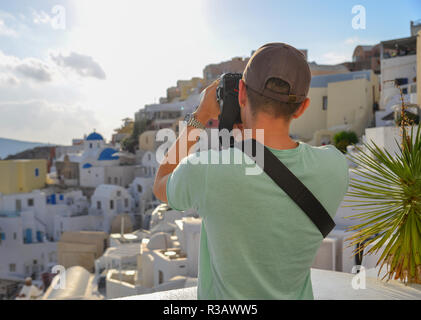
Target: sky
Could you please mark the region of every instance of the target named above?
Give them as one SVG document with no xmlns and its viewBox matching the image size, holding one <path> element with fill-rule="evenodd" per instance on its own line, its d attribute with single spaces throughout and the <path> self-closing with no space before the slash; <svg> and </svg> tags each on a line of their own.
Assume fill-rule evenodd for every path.
<svg viewBox="0 0 421 320">
<path fill-rule="evenodd" d="M 351 60 L 354 48 L 360 44 L 375 44 L 381 41 L 410 36 L 410 20 L 421 20 L 421 0 L 384 1 L 372 0 L 296 0 L 292 1 L 278 0 L 141 0 L 0 0 L 0 137 L 20 140 L 69 145 L 73 138 L 79 138 L 95 130 L 109 140 L 114 129 L 120 127 L 122 118 L 131 117 L 146 104 L 157 102 L 177 80 L 201 76 L 203 68 L 208 64 L 229 60 L 233 57 L 248 57 L 253 50 L 268 42 L 284 42 L 308 51 L 309 60 L 322 64 L 335 64 Z M 352 21 L 359 12 L 351 12 L 355 5 L 364 6 L 366 15 L 365 28 L 353 29 Z"/>
</svg>

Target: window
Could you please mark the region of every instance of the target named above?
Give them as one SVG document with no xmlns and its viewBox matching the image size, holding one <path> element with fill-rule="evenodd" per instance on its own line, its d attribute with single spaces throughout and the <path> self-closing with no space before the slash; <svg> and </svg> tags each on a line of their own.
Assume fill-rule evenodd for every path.
<svg viewBox="0 0 421 320">
<path fill-rule="evenodd" d="M 151 154 L 148 154 L 148 161 L 152 160 L 151 159 Z"/>
<path fill-rule="evenodd" d="M 417 92 L 417 88 L 416 84 L 412 84 L 410 87 L 411 93 L 416 93 Z"/>
<path fill-rule="evenodd" d="M 97 201 L 97 209 L 101 209 L 101 202 L 99 201 Z"/>
<path fill-rule="evenodd" d="M 15 205 L 16 205 L 15 209 L 16 207 L 16 211 L 21 211 L 22 209 L 22 204 L 20 199 L 17 199 Z"/>
<path fill-rule="evenodd" d="M 90 145 L 91 150 L 93 146 L 91 142 Z"/>
<path fill-rule="evenodd" d="M 159 279 L 159 284 L 162 284 L 164 281 L 164 276 L 162 271 L 160 270 L 158 271 Z"/>
<path fill-rule="evenodd" d="M 114 209 L 114 201 L 112 200 L 110 200 L 110 208 L 111 210 Z"/>
<path fill-rule="evenodd" d="M 120 197 L 121 195 L 121 191 L 117 191 L 117 197 Z"/>
<path fill-rule="evenodd" d="M 9 271 L 12 272 L 16 272 L 16 264 L 9 264 Z"/>
<path fill-rule="evenodd" d="M 34 205 L 34 199 L 28 199 L 27 202 L 28 207 L 33 207 Z"/>
<path fill-rule="evenodd" d="M 35 176 L 38 177 L 39 175 L 39 169 L 37 168 L 35 168 Z"/>
<path fill-rule="evenodd" d="M 124 202 L 126 209 L 129 205 L 129 199 L 125 198 L 124 201 Z"/>
<path fill-rule="evenodd" d="M 118 184 L 118 179 L 116 176 L 114 179 L 114 184 L 118 185 L 116 184 Z"/>
<path fill-rule="evenodd" d="M 327 110 L 328 104 L 328 98 L 327 96 L 323 96 L 323 101 L 322 110 Z"/>
<path fill-rule="evenodd" d="M 396 78 L 395 81 L 396 84 L 400 86 L 405 85 L 409 84 L 408 83 L 408 78 Z"/>
<path fill-rule="evenodd" d="M 112 184 L 112 178 L 110 177 L 108 177 L 108 184 Z"/>
<path fill-rule="evenodd" d="M 0 245 L 2 241 L 6 239 L 6 235 L 5 232 L 0 232 Z"/>
<path fill-rule="evenodd" d="M 35 258 L 33 261 L 34 266 L 35 265 L 37 264 L 37 260 Z"/>
<path fill-rule="evenodd" d="M 142 193 L 142 186 L 141 185 L 137 185 L 137 189 L 139 193 Z"/>
<path fill-rule="evenodd" d="M 13 234 L 13 239 L 16 240 L 17 238 L 17 234 L 15 231 Z"/>
</svg>

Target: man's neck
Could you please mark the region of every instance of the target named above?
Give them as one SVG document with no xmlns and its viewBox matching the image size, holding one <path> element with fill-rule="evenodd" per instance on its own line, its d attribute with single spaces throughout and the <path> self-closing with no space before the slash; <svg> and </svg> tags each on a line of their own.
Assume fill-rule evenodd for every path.
<svg viewBox="0 0 421 320">
<path fill-rule="evenodd" d="M 269 119 L 266 117 L 259 117 L 252 126 L 252 134 L 253 138 L 267 146 L 276 149 L 293 149 L 298 147 L 298 143 L 289 137 L 289 128 L 290 122 L 286 122 L 281 119 Z M 264 134 L 262 138 L 260 135 L 256 135 L 256 129 L 264 129 Z"/>
</svg>

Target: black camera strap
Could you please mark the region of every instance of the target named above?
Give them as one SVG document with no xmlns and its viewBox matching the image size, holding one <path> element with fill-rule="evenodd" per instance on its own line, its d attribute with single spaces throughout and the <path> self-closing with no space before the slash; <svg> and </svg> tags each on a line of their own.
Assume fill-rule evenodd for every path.
<svg viewBox="0 0 421 320">
<path fill-rule="evenodd" d="M 295 202 L 304 212 L 317 227 L 323 236 L 324 239 L 331 231 L 335 227 L 335 223 L 321 203 L 317 199 L 299 179 L 266 147 L 253 139 L 252 139 L 231 145 L 240 149 L 258 164 L 269 177 Z M 259 162 L 256 156 L 258 147 L 264 149 L 264 163 L 259 163 Z M 245 143 L 248 143 L 251 142 L 251 148 L 245 147 Z"/>
</svg>

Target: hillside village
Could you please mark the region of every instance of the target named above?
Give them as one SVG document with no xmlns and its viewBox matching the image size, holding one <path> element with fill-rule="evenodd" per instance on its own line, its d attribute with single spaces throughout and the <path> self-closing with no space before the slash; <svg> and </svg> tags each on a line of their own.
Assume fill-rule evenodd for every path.
<svg viewBox="0 0 421 320">
<path fill-rule="evenodd" d="M 224 72 L 243 72 L 249 58 L 236 58 L 206 66 L 201 77 L 178 81 L 157 104 L 145 105 L 129 117 L 122 120 L 122 124 L 109 139 L 93 129 L 83 137 L 75 137 L 68 146 L 49 147 L 43 155 L 22 156 L 0 161 L 0 299 L 111 299 L 197 286 L 199 243 L 201 219 L 194 210 L 180 212 L 157 200 L 151 190 L 159 164 L 155 154 L 160 144 L 155 137 L 159 129 L 169 128 L 178 133 L 180 121 L 198 106 L 201 91 Z M 335 65 L 321 65 L 309 61 L 312 77 L 309 95 L 311 105 L 307 113 L 293 123 L 290 136 L 314 146 L 333 144 L 335 135 L 340 132 L 355 132 L 360 143 L 373 141 L 391 153 L 397 152 L 394 139 L 400 138 L 396 123 L 400 110 L 400 91 L 388 80 L 392 80 L 402 88 L 408 113 L 420 120 L 421 83 L 416 81 L 421 77 L 421 22 L 411 23 L 411 32 L 406 38 L 385 40 L 377 44 L 356 46 L 351 62 Z M 376 268 L 376 256 L 368 256 L 359 262 L 347 245 L 346 228 L 358 222 L 344 218 L 352 214 L 351 209 L 340 206 L 335 219 L 336 229 L 323 241 L 312 268 L 352 274 L 354 265 L 362 264 L 368 269 Z M 350 177 L 354 176 L 355 165 L 351 159 L 359 152 L 350 145 L 345 148 L 349 161 Z M 61 275 L 71 284 L 72 288 L 60 288 Z M 207 129 L 219 127 L 215 118 L 207 123 Z M 58 266 L 63 266 L 66 271 L 62 275 Z"/>
</svg>

